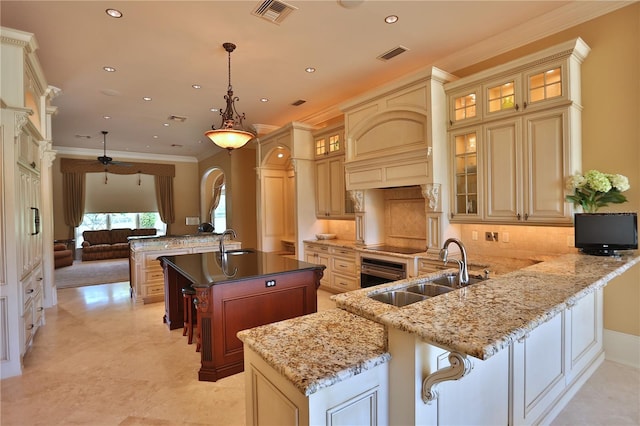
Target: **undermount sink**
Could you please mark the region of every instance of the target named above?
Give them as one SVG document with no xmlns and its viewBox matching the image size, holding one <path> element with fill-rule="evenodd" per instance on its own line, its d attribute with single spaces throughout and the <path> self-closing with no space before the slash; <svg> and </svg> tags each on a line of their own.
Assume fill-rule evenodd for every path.
<svg viewBox="0 0 640 426">
<path fill-rule="evenodd" d="M 405 306 L 414 303 L 427 299 L 429 297 L 414 293 L 406 291 L 396 290 L 377 294 L 369 296 L 370 298 L 381 302 L 399 307 Z"/>
<path fill-rule="evenodd" d="M 255 250 L 251 249 L 235 249 L 233 250 L 225 250 L 224 253 L 226 255 L 240 255 L 244 254 L 255 253 Z"/>
<path fill-rule="evenodd" d="M 447 293 L 455 289 L 452 287 L 445 286 L 432 283 L 425 283 L 408 287 L 406 290 L 408 292 L 415 293 L 430 297 L 434 297 L 443 294 Z"/>
<path fill-rule="evenodd" d="M 449 274 L 433 279 L 430 282 L 435 284 L 452 288 L 459 288 L 460 286 L 457 274 Z M 470 285 L 475 284 L 484 280 L 483 278 L 475 277 L 469 277 L 469 281 L 466 286 Z"/>
</svg>

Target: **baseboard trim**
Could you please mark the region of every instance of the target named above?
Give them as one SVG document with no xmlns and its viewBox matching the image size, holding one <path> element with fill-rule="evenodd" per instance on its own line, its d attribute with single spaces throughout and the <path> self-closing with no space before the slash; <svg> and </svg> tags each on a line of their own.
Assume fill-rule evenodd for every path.
<svg viewBox="0 0 640 426">
<path fill-rule="evenodd" d="M 603 337 L 603 341 L 605 352 L 605 357 L 607 360 L 630 366 L 636 368 L 640 368 L 640 336 L 632 335 L 615 331 L 613 330 L 604 329 Z"/>
</svg>

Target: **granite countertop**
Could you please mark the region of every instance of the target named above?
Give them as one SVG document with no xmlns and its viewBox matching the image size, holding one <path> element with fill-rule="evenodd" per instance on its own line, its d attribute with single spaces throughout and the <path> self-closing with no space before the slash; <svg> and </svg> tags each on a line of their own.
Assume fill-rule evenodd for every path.
<svg viewBox="0 0 640 426">
<path fill-rule="evenodd" d="M 227 252 L 221 256 L 219 252 L 210 252 L 169 256 L 162 256 L 158 258 L 170 265 L 190 281 L 194 287 L 209 287 L 219 284 L 234 282 L 241 280 L 296 272 L 306 270 L 324 270 L 326 266 L 313 264 L 272 253 L 250 249 L 242 253 Z"/>
<path fill-rule="evenodd" d="M 295 318 L 238 332 L 238 338 L 259 355 L 272 367 L 286 378 L 307 397 L 319 390 L 358 374 L 363 371 L 390 361 L 390 355 L 386 350 L 386 337 L 383 326 L 340 309 L 333 309 Z"/>
<path fill-rule="evenodd" d="M 636 251 L 617 257 L 602 257 L 579 254 L 568 254 L 490 279 L 477 284 L 400 308 L 370 299 L 369 295 L 425 282 L 432 278 L 442 275 L 445 271 L 331 296 L 338 307 L 379 323 L 415 334 L 427 342 L 484 360 L 526 335 L 538 326 L 574 304 L 584 296 L 606 285 L 609 281 L 640 261 L 640 254 Z"/>
<path fill-rule="evenodd" d="M 172 248 L 183 246 L 188 247 L 214 246 L 216 250 L 221 234 L 207 233 L 185 235 L 145 236 L 129 238 L 131 251 L 152 251 L 171 247 Z M 231 243 L 236 245 L 232 246 L 235 248 L 240 246 L 241 242 L 233 240 L 225 242 L 225 245 L 232 247 Z"/>
</svg>

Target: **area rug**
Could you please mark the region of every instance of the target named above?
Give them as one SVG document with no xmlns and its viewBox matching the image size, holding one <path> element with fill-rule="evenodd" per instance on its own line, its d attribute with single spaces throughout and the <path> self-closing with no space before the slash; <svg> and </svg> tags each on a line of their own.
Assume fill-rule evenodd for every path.
<svg viewBox="0 0 640 426">
<path fill-rule="evenodd" d="M 108 259 L 110 260 L 90 261 L 83 261 L 75 260 L 73 265 L 56 269 L 54 273 L 55 284 L 58 289 L 119 282 L 129 281 L 129 259 Z"/>
</svg>

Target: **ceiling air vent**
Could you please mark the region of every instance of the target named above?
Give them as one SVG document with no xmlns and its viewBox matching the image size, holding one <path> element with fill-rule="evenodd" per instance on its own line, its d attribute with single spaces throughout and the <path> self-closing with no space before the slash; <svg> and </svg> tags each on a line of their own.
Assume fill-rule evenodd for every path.
<svg viewBox="0 0 640 426">
<path fill-rule="evenodd" d="M 293 11 L 298 9 L 295 7 L 281 1 L 275 0 L 265 0 L 256 7 L 252 13 L 252 14 L 260 17 L 274 23 L 279 24 Z"/>
<path fill-rule="evenodd" d="M 409 50 L 409 49 L 403 46 L 398 46 L 388 51 L 377 57 L 377 59 L 379 59 L 385 61 L 389 60 Z"/>
<path fill-rule="evenodd" d="M 168 120 L 182 123 L 186 121 L 187 117 L 183 116 L 174 115 L 170 115 L 168 118 Z"/>
<path fill-rule="evenodd" d="M 291 105 L 295 106 L 299 106 L 305 103 L 306 101 L 301 99 L 299 100 L 298 100 L 292 103 Z"/>
</svg>

